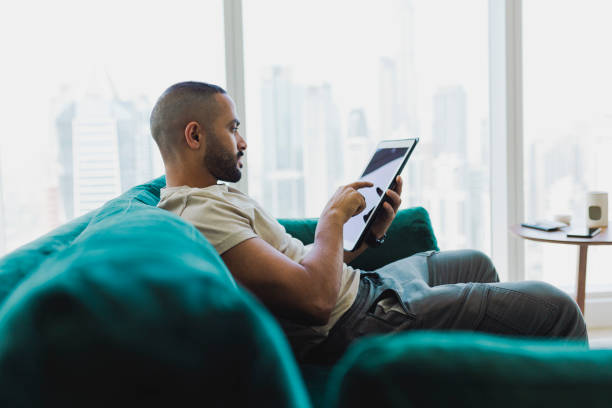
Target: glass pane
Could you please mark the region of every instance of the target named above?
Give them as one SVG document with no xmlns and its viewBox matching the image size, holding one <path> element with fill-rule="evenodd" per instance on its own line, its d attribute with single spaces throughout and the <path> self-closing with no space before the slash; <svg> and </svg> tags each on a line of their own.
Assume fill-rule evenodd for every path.
<svg viewBox="0 0 612 408">
<path fill-rule="evenodd" d="M 162 174 L 163 168 L 157 149 L 150 135 L 148 122 L 151 107 L 164 89 L 175 82 L 193 79 L 225 85 L 222 0 L 180 0 L 172 2 L 126 1 L 113 0 L 93 2 L 59 0 L 54 2 L 40 1 L 14 2 L 0 12 L 0 35 L 2 62 L 0 66 L 1 176 L 3 198 L 0 251 L 10 250 L 46 232 L 55 226 L 99 206 L 132 186 Z"/>
<path fill-rule="evenodd" d="M 249 193 L 276 216 L 285 217 L 304 216 L 317 218 L 338 185 L 357 180 L 379 140 L 417 137 L 421 140 L 404 171 L 403 206 L 423 206 L 429 211 L 440 246 L 445 249 L 472 247 L 489 252 L 489 230 L 488 55 L 487 0 L 474 0 L 458 2 L 450 0 L 315 1 L 262 0 L 244 3 L 247 123 L 246 134 L 249 145 Z"/>
<path fill-rule="evenodd" d="M 524 102 L 525 212 L 528 219 L 552 218 L 556 214 L 572 214 L 572 225 L 585 224 L 587 210 L 585 196 L 588 191 L 598 190 L 612 192 L 612 161 L 609 156 L 612 151 L 612 82 L 609 77 L 612 70 L 612 55 L 607 51 L 612 33 L 609 17 L 612 12 L 612 3 L 605 1 L 565 1 L 542 0 L 523 2 L 524 45 Z M 545 280 L 570 289 L 576 283 L 577 248 L 533 243 L 527 246 L 526 256 L 527 278 Z M 612 285 L 612 276 L 609 271 L 612 260 L 612 251 L 606 247 L 599 248 L 589 247 L 587 289 L 602 289 L 607 285 Z"/>
</svg>

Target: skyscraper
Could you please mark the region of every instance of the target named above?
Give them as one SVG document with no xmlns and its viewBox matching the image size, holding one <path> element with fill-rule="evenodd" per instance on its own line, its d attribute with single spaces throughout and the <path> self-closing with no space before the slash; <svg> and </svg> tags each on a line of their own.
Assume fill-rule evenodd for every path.
<svg viewBox="0 0 612 408">
<path fill-rule="evenodd" d="M 304 152 L 303 139 L 302 110 L 304 95 L 303 89 L 291 80 L 291 73 L 289 68 L 276 66 L 271 68 L 266 74 L 262 83 L 262 140 L 264 169 L 262 182 L 263 206 L 277 217 L 300 217 L 305 215 L 303 156 Z"/>
<path fill-rule="evenodd" d="M 460 86 L 451 86 L 438 89 L 433 96 L 432 153 L 433 157 L 430 164 L 434 178 L 432 185 L 436 185 L 439 191 L 431 191 L 439 205 L 433 204 L 433 217 L 441 220 L 440 227 L 441 235 L 446 238 L 447 244 L 455 248 L 467 247 L 471 239 L 467 235 L 468 229 L 472 227 L 473 211 L 481 211 L 479 197 L 472 194 L 473 190 L 478 188 L 481 184 L 471 179 L 467 157 L 467 129 L 466 124 L 467 118 L 465 90 Z"/>
<path fill-rule="evenodd" d="M 304 128 L 304 173 L 308 175 L 305 181 L 305 193 L 307 197 L 305 210 L 307 215 L 318 216 L 330 197 L 341 183 L 344 173 L 344 153 L 342 136 L 340 130 L 340 115 L 332 97 L 332 92 L 330 84 L 324 84 L 320 86 L 310 86 L 306 89 L 304 103 L 302 112 Z"/>
<path fill-rule="evenodd" d="M 398 81 L 397 66 L 396 62 L 392 58 L 382 57 L 379 61 L 379 120 L 379 125 L 377 134 L 374 138 L 376 142 L 385 139 L 392 139 L 399 130 L 400 124 L 400 106 L 398 102 L 399 85 Z"/>
<path fill-rule="evenodd" d="M 447 153 L 454 154 L 463 160 L 467 162 L 467 125 L 466 92 L 462 86 L 450 86 L 438 89 L 434 96 L 433 105 L 433 129 L 432 136 L 434 144 L 434 151 L 437 153 Z"/>
<path fill-rule="evenodd" d="M 364 169 L 370 156 L 373 152 L 376 143 L 369 138 L 368 126 L 364 109 L 360 108 L 352 110 L 349 114 L 348 123 L 347 137 L 345 141 L 346 160 L 345 161 L 345 173 L 347 180 L 356 180 Z"/>
<path fill-rule="evenodd" d="M 72 123 L 75 113 L 76 104 L 73 100 L 65 104 L 57 116 L 55 121 L 55 125 L 57 137 L 58 155 L 57 160 L 59 167 L 59 191 L 64 214 L 67 220 L 74 217 L 74 196 L 73 192 L 74 188 L 73 156 Z"/>
<path fill-rule="evenodd" d="M 121 192 L 121 184 L 119 162 L 119 151 L 117 121 L 113 111 L 111 101 L 94 94 L 89 94 L 76 103 L 76 111 L 72 123 L 73 171 L 73 198 L 75 217 L 97 208 Z"/>
<path fill-rule="evenodd" d="M 59 190 L 66 218 L 70 219 L 96 208 L 127 189 L 152 177 L 151 139 L 148 129 L 148 116 L 149 108 L 146 99 L 141 98 L 136 101 L 124 101 L 120 100 L 108 76 L 97 70 L 92 77 L 85 92 L 75 100 L 68 101 L 60 111 L 55 121 L 58 145 L 58 159 L 60 170 Z"/>
</svg>

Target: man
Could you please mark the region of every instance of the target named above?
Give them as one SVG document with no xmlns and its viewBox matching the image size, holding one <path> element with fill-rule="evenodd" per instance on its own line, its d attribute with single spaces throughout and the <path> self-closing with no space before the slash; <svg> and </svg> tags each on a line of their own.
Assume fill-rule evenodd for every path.
<svg viewBox="0 0 612 408">
<path fill-rule="evenodd" d="M 186 82 L 173 85 L 161 95 L 151 114 L 151 130 L 165 164 L 167 187 L 162 189 L 159 207 L 174 212 L 195 225 L 215 248 L 236 280 L 258 297 L 281 322 L 298 357 L 304 360 L 332 361 L 340 356 L 353 339 L 362 335 L 416 329 L 476 330 L 502 334 L 556 337 L 586 340 L 586 326 L 576 303 L 563 292 L 543 282 L 499 283 L 495 269 L 486 255 L 476 251 L 425 252 L 391 263 L 375 272 L 363 273 L 346 265 L 369 247 L 366 242 L 354 253 L 343 252 L 342 229 L 346 221 L 363 210 L 366 202 L 358 190 L 372 184 L 364 182 L 355 182 L 339 188 L 323 209 L 316 228 L 314 243 L 307 246 L 287 234 L 282 226 L 249 197 L 217 181 L 237 182 L 241 178 L 242 158 L 248 145 L 238 130 L 240 123 L 232 100 L 222 88 L 204 83 Z M 368 242 L 372 243 L 384 236 L 401 203 L 402 179 L 398 176 L 395 189 L 386 192 L 389 199 L 373 224 Z"/>
</svg>

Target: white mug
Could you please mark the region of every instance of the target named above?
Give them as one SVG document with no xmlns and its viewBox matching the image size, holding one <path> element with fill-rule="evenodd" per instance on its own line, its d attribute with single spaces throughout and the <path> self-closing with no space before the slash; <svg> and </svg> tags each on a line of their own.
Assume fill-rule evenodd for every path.
<svg viewBox="0 0 612 408">
<path fill-rule="evenodd" d="M 604 192 L 594 192 L 587 192 L 586 219 L 587 228 L 602 227 L 608 227 L 608 193 Z"/>
</svg>

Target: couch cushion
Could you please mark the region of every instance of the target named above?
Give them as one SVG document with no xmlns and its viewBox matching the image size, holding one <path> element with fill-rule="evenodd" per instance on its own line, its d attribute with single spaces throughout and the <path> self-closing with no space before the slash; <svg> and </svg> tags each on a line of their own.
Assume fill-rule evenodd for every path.
<svg viewBox="0 0 612 408">
<path fill-rule="evenodd" d="M 371 271 L 395 261 L 409 256 L 415 253 L 431 250 L 439 250 L 427 210 L 421 207 L 415 207 L 401 210 L 397 214 L 387 233 L 388 237 L 382 247 L 366 251 L 351 263 L 353 267 L 364 270 Z M 299 239 L 306 244 L 313 243 L 317 222 L 316 218 L 308 219 L 279 219 L 289 234 Z"/>
<path fill-rule="evenodd" d="M 68 246 L 46 257 L 33 274 L 13 291 L 0 310 L 0 406 L 109 406 L 129 404 L 161 406 L 177 406 L 193 403 L 208 406 L 233 406 L 255 404 L 265 406 L 309 406 L 307 394 L 285 338 L 275 321 L 256 300 L 236 285 L 214 249 L 196 229 L 171 213 L 154 207 L 155 195 L 145 186 L 130 197 L 123 196 L 106 204 L 89 220 L 88 225 Z"/>
<path fill-rule="evenodd" d="M 366 338 L 354 344 L 337 365 L 331 375 L 326 402 L 327 407 L 375 406 L 380 407 L 442 407 L 455 406 L 478 407 L 507 407 L 540 406 L 573 407 L 579 406 L 598 407 L 610 407 L 610 391 L 612 387 L 612 350 L 588 350 L 583 343 L 570 343 L 559 340 L 529 340 L 476 333 L 444 332 L 411 332 L 391 336 Z"/>
</svg>

